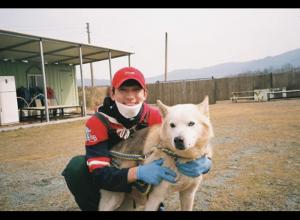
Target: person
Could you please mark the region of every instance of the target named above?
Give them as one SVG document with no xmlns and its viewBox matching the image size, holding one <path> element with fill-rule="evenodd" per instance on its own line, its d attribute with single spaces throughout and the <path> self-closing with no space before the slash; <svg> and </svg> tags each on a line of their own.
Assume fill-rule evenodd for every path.
<svg viewBox="0 0 300 220">
<path fill-rule="evenodd" d="M 87 120 L 86 125 L 86 140 L 85 144 L 86 154 L 73 157 L 67 165 L 62 173 L 69 189 L 73 195 L 77 204 L 82 211 L 94 211 L 98 210 L 99 201 L 101 200 L 100 189 L 118 192 L 131 192 L 133 186 L 137 181 L 141 181 L 147 184 L 158 185 L 163 179 L 175 184 L 176 173 L 163 165 L 162 159 L 151 162 L 151 163 L 130 168 L 119 168 L 112 166 L 112 160 L 109 152 L 114 145 L 127 138 L 136 130 L 142 129 L 162 122 L 162 118 L 158 109 L 152 107 L 145 102 L 148 94 L 144 76 L 139 70 L 133 67 L 126 67 L 119 70 L 115 73 L 112 81 L 111 96 L 105 98 L 103 104 L 98 108 L 96 113 Z M 211 164 L 210 158 L 202 158 L 186 163 L 176 163 L 178 170 L 185 175 L 196 177 L 209 171 Z M 161 204 L 159 210 L 163 210 L 163 204 Z"/>
</svg>

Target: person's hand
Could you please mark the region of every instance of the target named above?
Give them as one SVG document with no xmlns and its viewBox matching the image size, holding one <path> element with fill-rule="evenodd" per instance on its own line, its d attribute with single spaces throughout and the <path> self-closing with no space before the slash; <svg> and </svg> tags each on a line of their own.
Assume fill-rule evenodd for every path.
<svg viewBox="0 0 300 220">
<path fill-rule="evenodd" d="M 163 179 L 168 181 L 172 183 L 176 183 L 175 178 L 177 176 L 175 172 L 168 168 L 164 166 L 160 166 L 163 164 L 163 159 L 159 159 L 148 164 L 138 166 L 137 171 L 137 179 L 153 185 L 158 185 Z"/>
<path fill-rule="evenodd" d="M 195 160 L 190 161 L 186 163 L 182 163 L 176 162 L 176 164 L 178 171 L 187 176 L 193 177 L 197 177 L 201 175 L 202 174 L 206 174 L 210 169 L 212 164 L 211 159 L 205 156 L 203 156 Z"/>
</svg>

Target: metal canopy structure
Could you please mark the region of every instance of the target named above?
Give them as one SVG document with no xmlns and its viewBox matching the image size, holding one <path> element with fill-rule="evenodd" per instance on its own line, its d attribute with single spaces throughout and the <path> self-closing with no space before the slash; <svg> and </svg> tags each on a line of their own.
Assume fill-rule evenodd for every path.
<svg viewBox="0 0 300 220">
<path fill-rule="evenodd" d="M 46 121 L 49 122 L 49 114 L 47 100 L 48 100 L 47 96 L 46 87 L 45 64 L 57 64 L 80 65 L 81 84 L 83 91 L 83 115 L 86 116 L 86 103 L 85 90 L 83 84 L 82 64 L 97 62 L 98 61 L 109 60 L 110 79 L 112 80 L 111 65 L 111 59 L 124 56 L 128 56 L 128 62 L 130 67 L 130 55 L 134 53 L 118 50 L 80 43 L 49 38 L 26 34 L 3 30 L 0 29 L 0 60 L 9 61 L 19 61 L 27 63 L 34 62 L 40 62 L 43 76 L 44 89 Z"/>
<path fill-rule="evenodd" d="M 43 41 L 43 45 L 44 59 L 46 64 L 59 64 L 80 65 L 80 61 L 78 49 L 80 45 L 82 49 L 82 64 L 95 62 L 109 59 L 109 51 L 111 59 L 124 56 L 129 56 L 134 53 L 123 51 L 91 45 L 86 44 L 60 40 L 25 34 L 10 31 L 0 30 L 0 60 L 13 60 L 27 62 L 40 62 L 40 54 L 39 41 Z"/>
</svg>

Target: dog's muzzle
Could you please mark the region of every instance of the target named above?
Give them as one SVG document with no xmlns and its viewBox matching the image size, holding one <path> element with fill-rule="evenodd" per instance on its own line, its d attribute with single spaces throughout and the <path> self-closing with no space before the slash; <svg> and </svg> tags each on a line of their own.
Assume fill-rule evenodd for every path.
<svg viewBox="0 0 300 220">
<path fill-rule="evenodd" d="M 184 139 L 181 137 L 175 137 L 174 140 L 175 147 L 180 150 L 184 150 L 185 148 L 184 143 Z"/>
</svg>

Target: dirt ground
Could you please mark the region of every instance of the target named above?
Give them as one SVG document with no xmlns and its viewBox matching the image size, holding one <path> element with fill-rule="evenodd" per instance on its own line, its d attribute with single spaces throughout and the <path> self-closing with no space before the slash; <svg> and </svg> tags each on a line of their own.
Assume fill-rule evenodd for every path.
<svg viewBox="0 0 300 220">
<path fill-rule="evenodd" d="M 232 103 L 228 101 L 223 101 L 210 106 L 211 118 L 214 127 L 215 135 L 213 142 L 214 149 L 213 166 L 210 172 L 204 176 L 203 182 L 197 193 L 193 210 L 215 211 L 232 210 L 300 210 L 300 99 L 294 100 L 284 100 L 261 103 Z M 73 198 L 68 190 L 63 178 L 60 174 L 71 157 L 80 154 L 84 154 L 84 120 L 73 122 L 4 132 L 0 132 L 0 210 L 48 210 L 69 211 L 78 210 Z M 180 210 L 178 196 L 174 193 L 165 203 L 167 210 Z"/>
</svg>

